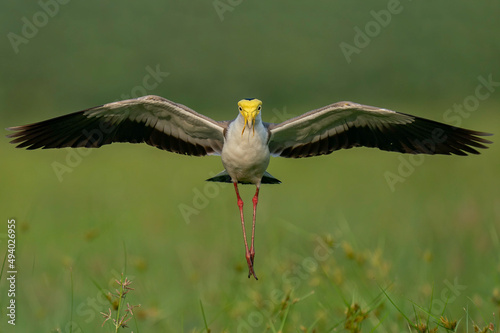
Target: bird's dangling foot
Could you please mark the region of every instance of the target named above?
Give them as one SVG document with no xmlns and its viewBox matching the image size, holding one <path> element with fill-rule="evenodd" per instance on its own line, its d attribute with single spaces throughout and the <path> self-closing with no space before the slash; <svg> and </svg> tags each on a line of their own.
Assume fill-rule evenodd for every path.
<svg viewBox="0 0 500 333">
<path fill-rule="evenodd" d="M 255 253 L 251 253 L 247 248 L 246 254 L 246 258 L 249 270 L 248 277 L 249 279 L 253 274 L 253 276 L 257 281 L 258 279 L 253 268 L 254 258 Z"/>
</svg>

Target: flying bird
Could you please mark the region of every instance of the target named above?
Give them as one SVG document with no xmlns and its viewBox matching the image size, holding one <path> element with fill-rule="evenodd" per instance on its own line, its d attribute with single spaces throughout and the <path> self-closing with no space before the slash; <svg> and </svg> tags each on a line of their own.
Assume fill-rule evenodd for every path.
<svg viewBox="0 0 500 333">
<path fill-rule="evenodd" d="M 481 138 L 492 134 L 455 127 L 442 123 L 386 109 L 349 102 L 338 102 L 309 112 L 281 123 L 265 123 L 261 119 L 262 102 L 254 98 L 241 99 L 238 103 L 238 115 L 233 121 L 215 121 L 184 106 L 158 96 L 152 95 L 115 102 L 27 125 L 7 128 L 15 133 L 8 135 L 18 148 L 37 149 L 72 147 L 96 148 L 115 142 L 144 143 L 163 150 L 191 156 L 220 155 L 225 170 L 207 181 L 234 183 L 239 210 L 245 247 L 245 254 L 250 276 L 257 278 L 254 269 L 255 249 L 254 245 L 256 212 L 261 184 L 277 184 L 281 182 L 266 171 L 272 156 L 292 158 L 302 158 L 329 154 L 336 150 L 357 147 L 375 147 L 381 150 L 412 154 L 431 154 L 457 155 L 480 154 L 475 148 L 485 148 L 491 141 Z M 238 190 L 238 184 L 254 184 L 252 231 L 250 248 L 248 244 L 243 212 L 243 203 Z"/>
</svg>

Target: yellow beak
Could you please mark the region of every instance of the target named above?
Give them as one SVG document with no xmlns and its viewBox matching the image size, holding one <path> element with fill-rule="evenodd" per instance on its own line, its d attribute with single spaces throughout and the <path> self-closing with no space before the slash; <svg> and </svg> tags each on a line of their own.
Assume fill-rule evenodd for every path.
<svg viewBox="0 0 500 333">
<path fill-rule="evenodd" d="M 241 114 L 243 115 L 244 119 L 245 120 L 243 129 L 241 134 L 242 136 L 244 132 L 246 127 L 247 127 L 247 124 L 250 125 L 250 123 L 253 131 L 253 135 L 255 135 L 255 118 L 258 113 L 254 111 L 252 112 L 248 112 L 242 111 Z"/>
</svg>

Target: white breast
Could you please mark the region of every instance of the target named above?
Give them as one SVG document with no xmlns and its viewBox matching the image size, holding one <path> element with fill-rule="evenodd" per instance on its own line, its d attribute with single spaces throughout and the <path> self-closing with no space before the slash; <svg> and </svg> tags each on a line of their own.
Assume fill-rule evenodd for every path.
<svg viewBox="0 0 500 333">
<path fill-rule="evenodd" d="M 242 133 L 244 122 L 243 118 L 240 113 L 237 118 L 229 125 L 221 155 L 223 164 L 233 181 L 238 181 L 254 183 L 259 185 L 263 175 L 266 170 L 269 163 L 270 157 L 269 149 L 267 144 L 268 136 L 268 131 L 263 125 L 259 114 L 255 123 L 255 132 L 250 128 L 246 128 L 243 134 Z"/>
</svg>

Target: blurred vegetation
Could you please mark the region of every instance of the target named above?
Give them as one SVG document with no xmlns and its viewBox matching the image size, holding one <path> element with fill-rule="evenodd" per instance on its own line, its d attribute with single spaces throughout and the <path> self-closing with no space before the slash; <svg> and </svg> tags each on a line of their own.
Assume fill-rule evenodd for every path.
<svg viewBox="0 0 500 333">
<path fill-rule="evenodd" d="M 429 156 L 392 192 L 383 175 L 387 172 L 398 173 L 402 155 L 364 149 L 337 152 L 330 156 L 300 160 L 272 159 L 269 171 L 284 184 L 262 188 L 257 220 L 256 259 L 258 282 L 247 279 L 237 208 L 232 187 L 208 188 L 203 180 L 222 169 L 219 158 L 191 158 L 168 153 L 143 145 L 117 144 L 86 152 L 65 150 L 29 151 L 15 149 L 5 138 L 1 145 L 0 209 L 4 226 L 0 226 L 0 256 L 4 256 L 6 219 L 17 219 L 17 327 L 6 324 L 7 284 L 3 275 L 0 284 L 0 332 L 70 332 L 70 320 L 76 323 L 72 332 L 107 332 L 101 314 L 111 307 L 103 293 L 123 274 L 134 282 L 125 302 L 139 305 L 127 331 L 166 332 L 223 332 L 327 332 L 335 330 L 396 332 L 414 330 L 454 331 L 471 331 L 475 328 L 498 331 L 500 299 L 500 193 L 498 144 L 473 157 Z M 390 1 L 203 1 L 91 2 L 69 1 L 15 53 L 8 37 L 10 32 L 21 36 L 24 23 L 42 10 L 39 2 L 16 1 L 2 4 L 0 30 L 5 37 L 0 45 L 0 123 L 5 127 L 34 122 L 119 99 L 140 91 L 149 67 L 170 73 L 155 87 L 146 91 L 179 102 L 218 120 L 234 118 L 238 99 L 253 96 L 264 101 L 263 120 L 275 121 L 341 100 L 350 100 L 444 121 L 446 111 L 475 93 L 479 76 L 500 81 L 499 1 L 402 1 L 402 9 L 348 64 L 339 44 L 354 44 L 355 27 L 362 29 L 374 19 L 371 11 L 387 10 Z M 500 134 L 500 87 L 460 120 L 463 127 Z M 193 204 L 197 191 L 217 193 L 186 224 L 179 207 Z M 53 162 L 69 163 L 75 164 L 60 183 L 53 170 Z M 248 215 L 253 187 L 242 189 Z M 231 6 L 220 18 L 213 3 Z"/>
</svg>

